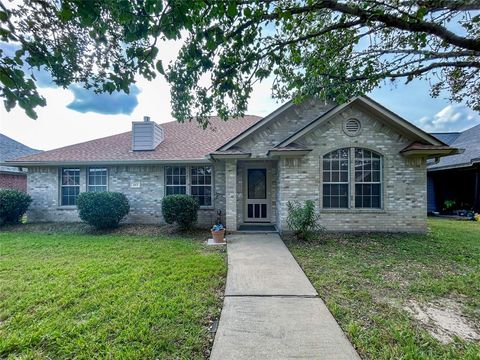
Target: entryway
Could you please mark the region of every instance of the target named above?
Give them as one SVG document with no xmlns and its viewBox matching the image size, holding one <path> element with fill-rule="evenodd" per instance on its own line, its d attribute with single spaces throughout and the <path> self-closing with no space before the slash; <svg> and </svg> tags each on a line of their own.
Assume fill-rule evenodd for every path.
<svg viewBox="0 0 480 360">
<path fill-rule="evenodd" d="M 263 163 L 249 163 L 245 164 L 244 189 L 245 206 L 244 207 L 244 223 L 271 223 L 271 165 L 268 163 L 261 162 Z"/>
</svg>

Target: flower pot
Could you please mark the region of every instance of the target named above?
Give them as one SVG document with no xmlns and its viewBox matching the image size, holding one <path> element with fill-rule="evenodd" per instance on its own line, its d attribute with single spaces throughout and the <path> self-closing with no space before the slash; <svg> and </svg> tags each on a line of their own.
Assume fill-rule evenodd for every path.
<svg viewBox="0 0 480 360">
<path fill-rule="evenodd" d="M 225 229 L 223 229 L 219 231 L 211 231 L 212 236 L 214 244 L 215 243 L 223 243 L 224 241 L 225 233 Z"/>
</svg>

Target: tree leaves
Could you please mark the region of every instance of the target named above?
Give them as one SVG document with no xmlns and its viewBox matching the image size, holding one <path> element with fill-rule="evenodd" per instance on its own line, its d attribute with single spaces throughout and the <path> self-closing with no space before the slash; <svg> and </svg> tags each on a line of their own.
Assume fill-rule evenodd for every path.
<svg viewBox="0 0 480 360">
<path fill-rule="evenodd" d="M 126 0 L 63 0 L 60 7 L 57 0 L 19 3 L 6 9 L 0 1 L 0 39 L 19 47 L 13 55 L 0 50 L 0 95 L 8 110 L 19 104 L 30 117 L 36 117 L 34 108 L 45 105 L 45 100 L 38 94 L 31 68 L 50 71 L 54 84 L 65 87 L 76 83 L 98 92 L 127 91 L 138 75 L 151 80 L 158 74 L 165 76 L 171 87 L 173 115 L 180 121 L 195 119 L 206 127 L 209 114 L 216 113 L 223 118 L 244 115 L 255 82 L 271 77 L 273 81 L 272 95 L 282 100 L 293 98 L 298 101 L 308 96 L 318 96 L 341 102 L 352 96 L 365 93 L 380 85 L 383 79 L 402 79 L 410 81 L 418 77 L 428 78 L 432 84 L 432 95 L 437 96 L 446 90 L 456 102 L 462 100 L 475 109 L 480 109 L 480 18 L 473 3 L 466 10 L 454 2 L 401 2 L 390 0 L 379 2 L 348 0 L 340 1 L 310 1 L 286 0 L 250 1 L 223 0 L 215 1 L 167 0 L 147 0 L 134 2 Z M 165 40 L 177 40 L 182 37 L 185 42 L 175 61 L 167 65 L 158 58 Z"/>
</svg>

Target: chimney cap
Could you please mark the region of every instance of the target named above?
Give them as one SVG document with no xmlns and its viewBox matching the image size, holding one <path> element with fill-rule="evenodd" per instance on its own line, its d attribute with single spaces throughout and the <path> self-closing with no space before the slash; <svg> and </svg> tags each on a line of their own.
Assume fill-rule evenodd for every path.
<svg viewBox="0 0 480 360">
<path fill-rule="evenodd" d="M 144 116 L 143 120 L 144 118 L 144 122 L 149 122 L 150 120 L 150 116 Z"/>
</svg>

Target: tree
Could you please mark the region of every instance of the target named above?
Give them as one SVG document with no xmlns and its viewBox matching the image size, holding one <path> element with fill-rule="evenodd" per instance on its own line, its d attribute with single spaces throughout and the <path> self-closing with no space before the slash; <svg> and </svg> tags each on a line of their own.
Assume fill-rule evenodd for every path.
<svg viewBox="0 0 480 360">
<path fill-rule="evenodd" d="M 35 84 L 24 71 L 26 67 L 42 67 L 51 72 L 54 80 L 61 87 L 77 82 L 96 91 L 127 91 L 137 74 L 151 80 L 160 72 L 171 85 L 173 115 L 181 122 L 194 117 L 205 125 L 209 114 L 215 112 L 223 118 L 244 114 L 254 82 L 273 77 L 273 95 L 280 99 L 300 99 L 314 95 L 341 102 L 352 96 L 366 93 L 388 81 L 402 80 L 408 82 L 416 78 L 428 79 L 431 83 L 431 95 L 438 96 L 445 91 L 453 101 L 465 101 L 472 109 L 480 110 L 480 18 L 478 1 L 408 0 L 185 0 L 141 1 L 111 0 L 63 0 L 59 6 L 57 1 L 28 1 L 17 7 L 8 9 L 0 0 L 0 40 L 19 44 L 19 50 L 11 57 L 2 55 L 0 62 L 0 92 L 8 110 L 18 103 L 33 117 L 35 106 L 44 105 L 44 101 L 36 91 Z M 183 40 L 184 44 L 176 60 L 165 68 L 157 58 L 164 40 Z"/>
</svg>

